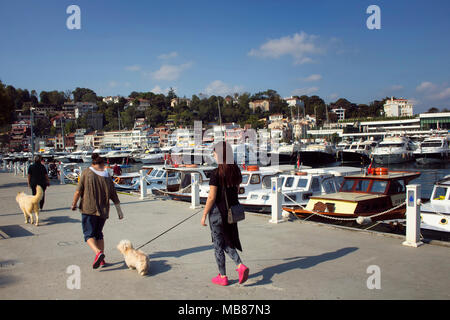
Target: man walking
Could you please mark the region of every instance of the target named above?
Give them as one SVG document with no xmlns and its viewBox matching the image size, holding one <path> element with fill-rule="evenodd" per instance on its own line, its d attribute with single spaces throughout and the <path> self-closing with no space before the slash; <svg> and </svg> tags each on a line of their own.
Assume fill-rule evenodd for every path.
<svg viewBox="0 0 450 320">
<path fill-rule="evenodd" d="M 44 205 L 45 197 L 45 190 L 50 184 L 49 178 L 45 166 L 41 162 L 43 157 L 37 154 L 34 158 L 34 163 L 28 167 L 28 185 L 32 190 L 32 194 L 36 196 L 36 186 L 38 185 L 42 187 L 44 194 L 40 203 L 40 208 L 42 211 Z"/>
</svg>

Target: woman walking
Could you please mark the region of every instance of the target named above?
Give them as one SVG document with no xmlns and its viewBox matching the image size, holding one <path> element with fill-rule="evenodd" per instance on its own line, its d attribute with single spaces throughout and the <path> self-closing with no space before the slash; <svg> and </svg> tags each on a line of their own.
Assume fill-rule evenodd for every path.
<svg viewBox="0 0 450 320">
<path fill-rule="evenodd" d="M 233 152 L 229 144 L 225 142 L 220 142 L 214 145 L 214 156 L 218 164 L 218 168 L 211 173 L 210 180 L 210 189 L 206 205 L 204 209 L 201 225 L 206 226 L 206 219 L 209 213 L 209 221 L 215 253 L 215 258 L 218 266 L 219 272 L 218 276 L 212 279 L 213 283 L 224 286 L 228 285 L 228 279 L 226 275 L 225 260 L 225 251 L 234 262 L 235 262 L 239 276 L 239 283 L 243 283 L 248 279 L 249 270 L 242 262 L 237 251 L 238 250 L 242 251 L 238 230 L 237 223 L 229 224 L 227 218 L 227 205 L 225 199 L 226 195 L 229 207 L 238 204 L 238 194 L 239 186 L 242 181 L 242 176 L 239 167 L 234 163 Z"/>
<path fill-rule="evenodd" d="M 92 165 L 83 171 L 74 196 L 71 209 L 76 210 L 79 197 L 81 199 L 79 208 L 82 214 L 82 227 L 85 241 L 95 254 L 93 268 L 96 269 L 100 266 L 105 266 L 104 260 L 105 256 L 104 251 L 104 239 L 102 231 L 105 223 L 109 216 L 109 210 L 110 208 L 109 201 L 112 200 L 116 207 L 118 213 L 119 219 L 123 218 L 119 200 L 112 179 L 104 166 L 105 162 L 98 154 L 94 153 L 92 156 Z"/>
</svg>

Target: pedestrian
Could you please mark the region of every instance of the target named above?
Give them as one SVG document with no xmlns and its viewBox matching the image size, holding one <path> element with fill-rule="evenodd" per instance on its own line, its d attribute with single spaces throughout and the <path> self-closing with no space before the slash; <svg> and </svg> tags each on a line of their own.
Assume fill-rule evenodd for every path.
<svg viewBox="0 0 450 320">
<path fill-rule="evenodd" d="M 28 185 L 32 190 L 32 195 L 36 195 L 36 187 L 37 185 L 41 186 L 43 191 L 43 195 L 42 199 L 39 204 L 42 211 L 45 200 L 45 191 L 48 186 L 50 186 L 50 181 L 45 166 L 41 164 L 42 158 L 41 154 L 34 157 L 34 163 L 29 166 L 28 171 Z"/>
<path fill-rule="evenodd" d="M 113 174 L 114 176 L 118 176 L 122 175 L 122 170 L 120 166 L 116 163 L 113 168 Z"/>
<path fill-rule="evenodd" d="M 109 218 L 110 200 L 112 200 L 117 210 L 119 219 L 123 219 L 123 214 L 120 207 L 120 202 L 114 186 L 113 181 L 105 167 L 105 160 L 96 153 L 92 153 L 92 165 L 83 171 L 79 182 L 75 192 L 71 209 L 76 210 L 78 201 L 81 197 L 79 208 L 82 215 L 82 228 L 85 241 L 95 254 L 93 268 L 96 269 L 100 266 L 105 266 L 104 242 L 103 229 L 105 222 Z"/>
<path fill-rule="evenodd" d="M 209 183 L 210 187 L 208 198 L 203 212 L 203 216 L 201 220 L 201 225 L 206 226 L 205 220 L 209 216 L 209 221 L 215 253 L 215 257 L 219 272 L 218 276 L 212 279 L 212 283 L 224 286 L 228 285 L 228 279 L 226 275 L 225 260 L 225 251 L 234 262 L 235 262 L 239 276 L 239 283 L 243 283 L 248 279 L 249 269 L 242 262 L 237 250 L 242 251 L 242 247 L 240 242 L 237 223 L 228 224 L 227 205 L 225 199 L 226 195 L 230 207 L 238 204 L 238 194 L 239 186 L 242 181 L 242 176 L 239 168 L 235 163 L 233 157 L 233 152 L 231 146 L 225 142 L 220 142 L 214 145 L 214 157 L 219 166 L 211 174 Z"/>
</svg>

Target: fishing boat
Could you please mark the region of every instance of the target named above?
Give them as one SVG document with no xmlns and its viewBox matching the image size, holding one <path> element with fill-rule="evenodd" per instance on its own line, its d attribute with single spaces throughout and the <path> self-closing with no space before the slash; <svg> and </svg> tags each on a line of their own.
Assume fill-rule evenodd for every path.
<svg viewBox="0 0 450 320">
<path fill-rule="evenodd" d="M 290 207 L 298 207 L 298 205 L 306 205 L 311 196 L 323 195 L 337 192 L 344 176 L 361 173 L 361 168 L 349 167 L 328 167 L 330 168 L 307 169 L 303 169 L 286 174 L 280 174 L 281 182 L 281 191 L 283 195 L 282 205 Z M 270 186 L 264 185 L 262 189 L 249 192 L 248 197 L 240 201 L 246 211 L 266 213 L 271 212 L 272 200 L 274 195 L 271 190 Z"/>
<path fill-rule="evenodd" d="M 421 205 L 421 228 L 436 231 L 450 233 L 450 175 L 449 175 L 435 183 L 431 196 L 430 201 Z"/>
<path fill-rule="evenodd" d="M 315 213 L 318 213 L 323 216 L 349 218 L 367 217 L 386 212 L 386 213 L 373 218 L 372 221 L 392 219 L 403 219 L 406 211 L 404 204 L 406 196 L 406 184 L 420 176 L 420 172 L 394 171 L 390 171 L 386 168 L 370 169 L 368 174 L 362 174 L 345 176 L 340 188 L 339 192 L 318 196 L 311 196 L 308 202 L 306 208 L 296 208 L 282 207 L 286 211 L 291 212 L 301 217 L 307 217 Z"/>
<path fill-rule="evenodd" d="M 421 164 L 444 163 L 450 161 L 450 156 L 449 137 L 430 137 L 421 142 L 418 149 L 415 150 L 413 154 L 416 162 Z"/>
</svg>

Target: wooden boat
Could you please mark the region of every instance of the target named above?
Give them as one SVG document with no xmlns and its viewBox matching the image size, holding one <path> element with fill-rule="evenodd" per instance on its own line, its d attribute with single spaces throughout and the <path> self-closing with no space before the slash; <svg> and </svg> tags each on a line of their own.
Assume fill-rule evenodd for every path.
<svg viewBox="0 0 450 320">
<path fill-rule="evenodd" d="M 318 213 L 325 216 L 347 218 L 366 217 L 392 209 L 399 206 L 405 201 L 406 195 L 406 185 L 414 179 L 420 176 L 420 172 L 390 171 L 386 168 L 375 168 L 371 174 L 364 174 L 345 176 L 341 186 L 339 192 L 318 196 L 311 196 L 305 209 L 282 207 L 286 211 L 291 212 L 301 217 L 308 217 L 315 213 Z M 372 218 L 372 221 L 404 218 L 406 207 L 402 206 L 383 215 Z"/>
</svg>

